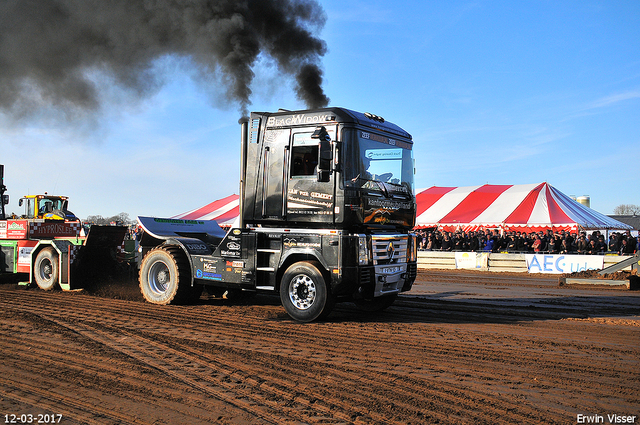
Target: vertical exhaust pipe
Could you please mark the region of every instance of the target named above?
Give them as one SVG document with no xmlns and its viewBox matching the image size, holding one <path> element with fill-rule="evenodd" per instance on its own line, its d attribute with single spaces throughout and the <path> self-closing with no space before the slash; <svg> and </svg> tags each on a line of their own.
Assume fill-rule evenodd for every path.
<svg viewBox="0 0 640 425">
<path fill-rule="evenodd" d="M 4 219 L 6 218 L 5 207 L 5 199 L 4 194 L 6 190 L 6 188 L 4 185 L 4 165 L 0 165 L 0 219 Z"/>
<path fill-rule="evenodd" d="M 240 161 L 239 206 L 239 228 L 244 229 L 244 204 L 246 180 L 246 162 L 248 146 L 249 117 L 246 116 L 239 119 L 239 123 L 241 126 L 241 148 Z"/>
</svg>

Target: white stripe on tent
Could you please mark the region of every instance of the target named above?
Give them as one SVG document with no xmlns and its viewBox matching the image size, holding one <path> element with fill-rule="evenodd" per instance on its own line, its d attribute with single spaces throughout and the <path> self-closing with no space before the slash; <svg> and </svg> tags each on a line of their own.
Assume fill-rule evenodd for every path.
<svg viewBox="0 0 640 425">
<path fill-rule="evenodd" d="M 437 223 L 462 201 L 472 192 L 482 186 L 469 186 L 467 187 L 459 187 L 445 194 L 429 208 L 418 217 L 417 220 L 421 225 Z"/>
<path fill-rule="evenodd" d="M 515 185 L 506 190 L 474 220 L 469 224 L 488 226 L 501 225 L 524 200 L 535 187 L 539 186 L 539 183 L 535 184 Z"/>
<path fill-rule="evenodd" d="M 214 220 L 218 217 L 226 213 L 239 205 L 239 200 L 237 199 L 232 201 L 217 209 L 197 219 L 201 220 Z"/>
<path fill-rule="evenodd" d="M 548 201 L 546 195 L 546 184 L 541 189 L 539 193 L 532 211 L 527 223 L 531 225 L 548 225 L 551 221 L 551 220 L 548 208 Z"/>
</svg>

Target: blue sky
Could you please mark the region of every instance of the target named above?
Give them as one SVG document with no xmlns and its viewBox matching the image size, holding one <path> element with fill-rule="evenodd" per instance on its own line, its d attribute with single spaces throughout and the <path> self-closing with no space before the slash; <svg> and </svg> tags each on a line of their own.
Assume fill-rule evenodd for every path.
<svg viewBox="0 0 640 425">
<path fill-rule="evenodd" d="M 375 113 L 403 127 L 413 136 L 417 168 L 416 187 L 548 183 L 568 195 L 590 195 L 592 208 L 609 215 L 618 204 L 640 204 L 640 4 L 636 1 L 376 1 L 320 0 L 328 19 L 320 35 L 329 49 L 323 60 L 324 88 L 331 105 Z M 82 218 L 97 214 L 107 217 L 124 211 L 130 215 L 173 216 L 238 191 L 239 106 L 222 101 L 220 86 L 195 83 L 188 61 L 166 58 L 155 65 L 162 70 L 164 85 L 149 98 L 136 99 L 97 71 L 94 77 L 103 87 L 103 111 L 93 118 L 64 119 L 53 109 L 16 122 L 0 114 L 1 163 L 5 164 L 5 180 L 11 200 L 8 211 L 19 212 L 17 201 L 21 195 L 47 192 L 71 196 L 70 209 Z M 292 79 L 279 75 L 266 57 L 256 66 L 250 110 L 304 109 L 304 104 L 295 98 Z"/>
</svg>

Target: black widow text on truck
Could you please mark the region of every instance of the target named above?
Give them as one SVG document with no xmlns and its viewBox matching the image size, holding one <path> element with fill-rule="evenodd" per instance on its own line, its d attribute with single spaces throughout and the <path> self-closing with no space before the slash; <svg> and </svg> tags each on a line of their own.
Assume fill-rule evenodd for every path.
<svg viewBox="0 0 640 425">
<path fill-rule="evenodd" d="M 340 108 L 251 114 L 250 118 L 242 120 L 240 214 L 233 226 L 225 233 L 214 222 L 138 217 L 145 231 L 141 240 L 142 260 L 140 264 L 139 283 L 145 299 L 156 304 L 187 302 L 199 298 L 204 286 L 212 294 L 268 292 L 278 293 L 286 312 L 295 320 L 306 322 L 326 317 L 338 301 L 352 301 L 362 310 L 376 312 L 390 306 L 400 292 L 410 290 L 416 277 L 416 238 L 411 232 L 415 222 L 413 142 L 409 133 L 378 116 Z"/>
</svg>

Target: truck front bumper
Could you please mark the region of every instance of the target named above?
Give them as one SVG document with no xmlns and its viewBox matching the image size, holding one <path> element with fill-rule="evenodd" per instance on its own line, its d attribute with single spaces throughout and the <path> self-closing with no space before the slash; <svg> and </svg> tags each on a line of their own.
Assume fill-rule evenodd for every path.
<svg viewBox="0 0 640 425">
<path fill-rule="evenodd" d="M 409 291 L 412 287 L 417 275 L 417 264 L 413 262 L 398 264 L 369 266 L 354 268 L 355 275 L 353 280 L 347 278 L 346 281 L 358 282 L 354 289 L 353 298 L 367 299 Z"/>
</svg>

